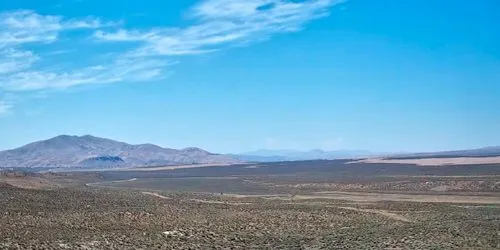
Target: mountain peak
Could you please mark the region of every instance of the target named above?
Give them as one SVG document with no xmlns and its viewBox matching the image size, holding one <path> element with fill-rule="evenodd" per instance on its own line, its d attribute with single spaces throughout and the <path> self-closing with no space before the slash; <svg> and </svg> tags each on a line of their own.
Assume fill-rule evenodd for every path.
<svg viewBox="0 0 500 250">
<path fill-rule="evenodd" d="M 59 135 L 54 137 L 50 139 L 47 140 L 60 139 L 67 139 L 78 138 L 78 136 L 72 135 Z"/>
<path fill-rule="evenodd" d="M 85 139 L 102 139 L 97 137 L 96 137 L 92 135 L 87 135 L 89 134 L 81 136 L 78 138 Z"/>
<path fill-rule="evenodd" d="M 196 147 L 187 147 L 182 149 L 184 151 L 205 151 L 201 149 Z"/>
<path fill-rule="evenodd" d="M 97 137 L 90 135 L 77 136 L 71 135 L 61 135 L 47 140 L 32 143 L 16 149 L 0 152 L 0 168 L 13 168 L 20 167 L 29 168 L 38 167 L 61 168 L 100 166 L 121 167 L 152 166 L 170 165 L 187 164 L 234 163 L 238 161 L 228 156 L 212 154 L 204 150 L 192 147 L 181 150 L 163 148 L 153 144 L 149 144 L 133 145 L 122 142 Z"/>
<path fill-rule="evenodd" d="M 104 138 L 100 138 L 90 135 L 76 136 L 78 135 L 68 135 L 62 134 L 64 135 L 59 135 L 49 139 L 48 139 L 44 141 L 59 140 L 78 140 L 85 139 L 83 140 L 96 139 L 102 139 Z"/>
</svg>

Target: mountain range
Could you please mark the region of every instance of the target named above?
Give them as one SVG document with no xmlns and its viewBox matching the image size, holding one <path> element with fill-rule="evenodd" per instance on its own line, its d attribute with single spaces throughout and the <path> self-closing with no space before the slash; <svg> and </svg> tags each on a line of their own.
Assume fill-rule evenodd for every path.
<svg viewBox="0 0 500 250">
<path fill-rule="evenodd" d="M 365 150 L 344 150 L 326 151 L 319 149 L 315 149 L 307 151 L 289 150 L 259 150 L 248 152 L 233 156 L 242 161 L 260 162 L 273 161 L 287 161 L 310 160 L 320 159 L 322 160 L 345 159 L 362 158 L 386 155 L 382 153 L 376 153 Z"/>
<path fill-rule="evenodd" d="M 166 148 L 151 144 L 147 144 L 133 145 L 122 142 L 87 135 L 83 136 L 76 136 L 62 135 L 53 138 L 28 144 L 19 148 L 0 152 L 0 168 L 100 168 L 152 166 L 175 165 L 198 164 L 216 164 L 237 163 L 238 160 L 226 155 L 214 154 L 198 148 L 186 148 L 181 150 Z"/>
<path fill-rule="evenodd" d="M 286 150 L 260 150 L 238 154 L 217 154 L 193 147 L 182 149 L 163 148 L 152 144 L 144 144 L 134 145 L 108 139 L 96 137 L 90 135 L 78 136 L 61 135 L 50 139 L 31 143 L 19 148 L 0 152 L 0 169 L 13 168 L 80 168 L 91 169 L 178 165 L 201 164 L 229 164 L 247 162 L 270 162 L 287 161 L 348 159 L 378 157 L 393 158 L 418 158 L 441 157 L 457 157 L 470 156 L 474 157 L 491 156 L 500 156 L 500 147 L 489 147 L 477 149 L 421 153 L 375 153 L 364 150 L 347 150 L 325 151 L 318 149 L 306 151 Z"/>
<path fill-rule="evenodd" d="M 288 150 L 259 150 L 232 156 L 242 161 L 258 162 L 281 161 L 319 160 L 349 159 L 364 158 L 374 158 L 372 157 L 398 159 L 411 158 L 436 158 L 459 157 L 483 157 L 500 156 L 500 146 L 493 146 L 474 149 L 469 149 L 449 151 L 426 152 L 420 153 L 397 153 L 393 152 L 391 153 L 373 152 L 365 150 L 345 150 L 325 151 L 318 149 L 306 151 Z"/>
</svg>

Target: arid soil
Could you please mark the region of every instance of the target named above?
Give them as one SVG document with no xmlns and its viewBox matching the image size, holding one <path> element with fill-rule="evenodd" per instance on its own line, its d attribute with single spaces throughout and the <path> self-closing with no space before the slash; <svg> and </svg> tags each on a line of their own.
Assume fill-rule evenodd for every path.
<svg viewBox="0 0 500 250">
<path fill-rule="evenodd" d="M 169 170 L 184 169 L 199 168 L 219 166 L 230 166 L 235 164 L 224 163 L 220 163 L 218 164 L 195 164 L 177 165 L 173 165 L 154 167 L 140 167 L 110 168 L 99 168 L 89 169 L 94 172 L 107 171 L 113 170 L 112 171 L 126 172 L 131 171 L 158 171 Z M 88 169 L 75 169 L 69 168 L 65 169 L 63 168 L 61 169 L 56 169 L 57 171 L 55 172 L 62 172 L 60 173 L 69 172 L 87 172 L 90 170 Z"/>
<path fill-rule="evenodd" d="M 500 209 L 497 205 L 462 207 L 446 204 L 402 202 L 349 202 L 338 200 L 272 200 L 252 197 L 248 198 L 237 198 L 220 195 L 209 195 L 182 193 L 148 193 L 87 188 L 76 189 L 32 190 L 0 187 L 0 203 L 2 210 L 0 217 L 0 249 L 211 249 L 215 248 L 258 249 L 472 249 L 494 249 L 499 247 Z"/>
<path fill-rule="evenodd" d="M 349 163 L 375 163 L 398 164 L 411 164 L 423 166 L 432 166 L 455 165 L 464 165 L 487 164 L 500 164 L 500 157 L 497 156 L 493 157 L 464 157 L 442 158 L 431 158 L 409 159 L 395 159 L 373 158 L 355 161 Z"/>
<path fill-rule="evenodd" d="M 148 189 L 147 179 L 136 178 L 108 181 L 95 173 L 40 174 L 17 174 L 7 173 L 0 178 L 0 249 L 500 249 L 500 197 L 498 176 L 453 176 L 381 177 L 365 179 L 345 179 L 313 178 L 308 175 L 267 175 L 214 177 L 156 178 Z M 252 189 L 252 193 L 231 193 L 224 190 L 243 190 Z M 41 180 L 49 185 L 33 186 Z M 202 190 L 223 190 L 220 192 L 202 192 Z M 161 180 L 174 183 L 159 185 Z"/>
</svg>

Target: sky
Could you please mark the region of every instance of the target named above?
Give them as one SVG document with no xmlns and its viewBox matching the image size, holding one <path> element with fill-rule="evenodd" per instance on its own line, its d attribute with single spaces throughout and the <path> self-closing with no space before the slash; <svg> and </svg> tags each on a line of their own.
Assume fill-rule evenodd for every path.
<svg viewBox="0 0 500 250">
<path fill-rule="evenodd" d="M 326 150 L 359 149 L 381 152 L 411 152 L 461 149 L 500 145 L 500 1 L 494 0 L 377 0 L 185 0 L 181 1 L 97 0 L 17 0 L 0 2 L 0 150 L 14 148 L 30 142 L 60 135 L 91 135 L 135 143 L 154 143 L 165 147 L 180 148 L 194 146 L 221 153 L 235 153 L 261 149 L 322 149 Z"/>
</svg>

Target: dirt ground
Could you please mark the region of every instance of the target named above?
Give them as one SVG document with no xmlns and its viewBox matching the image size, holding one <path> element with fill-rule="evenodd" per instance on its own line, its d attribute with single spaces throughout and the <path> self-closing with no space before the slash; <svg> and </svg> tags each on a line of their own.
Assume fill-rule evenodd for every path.
<svg viewBox="0 0 500 250">
<path fill-rule="evenodd" d="M 147 179 L 135 178 L 107 181 L 95 173 L 56 174 L 3 176 L 0 182 L 0 249 L 500 249 L 500 181 L 497 175 L 487 176 L 379 177 L 372 179 L 331 179 L 266 175 L 260 176 L 248 176 L 154 179 L 155 185 L 164 189 L 147 188 Z M 251 194 L 218 192 L 200 192 L 205 189 L 218 190 L 243 190 L 253 186 L 258 193 Z M 160 182 L 174 182 L 173 185 L 156 185 Z M 41 180 L 48 185 L 35 186 Z M 186 185 L 198 192 L 186 191 Z M 174 189 L 184 182 L 183 189 Z"/>
<path fill-rule="evenodd" d="M 267 199 L 256 197 L 233 197 L 222 195 L 183 193 L 149 193 L 89 188 L 46 190 L 34 190 L 0 187 L 0 205 L 2 209 L 0 216 L 0 249 L 232 249 L 433 249 L 499 249 L 500 209 L 498 205 L 478 206 L 471 204 L 460 206 L 442 203 L 408 202 L 358 202 L 328 199 L 301 200 Z"/>
<path fill-rule="evenodd" d="M 500 164 L 500 157 L 456 157 L 452 158 L 431 158 L 409 159 L 390 159 L 378 158 L 364 159 L 362 160 L 349 162 L 349 164 L 364 163 L 371 163 L 400 164 L 412 164 L 422 166 L 432 166 L 455 165 L 465 165 L 488 164 Z"/>
</svg>

